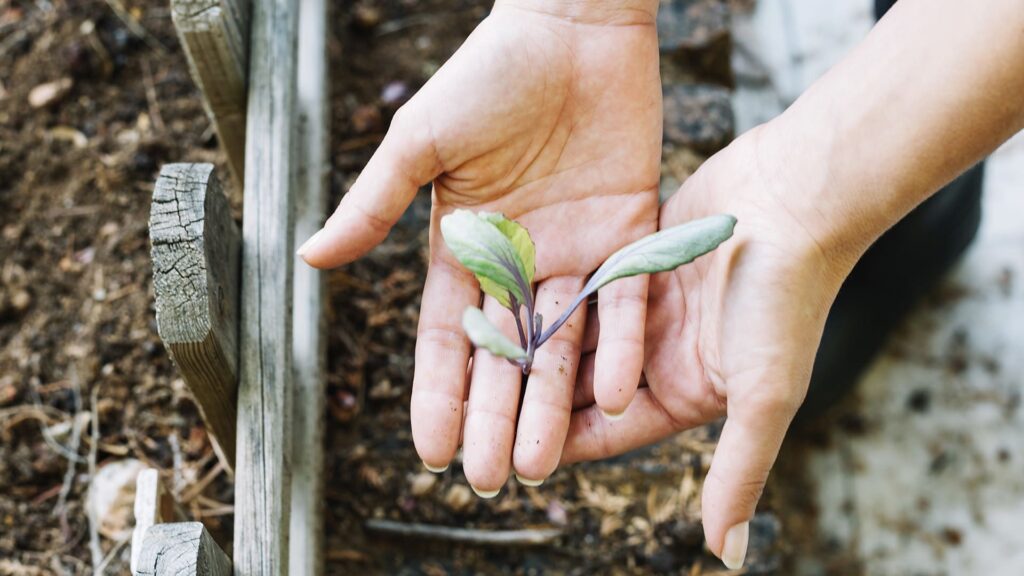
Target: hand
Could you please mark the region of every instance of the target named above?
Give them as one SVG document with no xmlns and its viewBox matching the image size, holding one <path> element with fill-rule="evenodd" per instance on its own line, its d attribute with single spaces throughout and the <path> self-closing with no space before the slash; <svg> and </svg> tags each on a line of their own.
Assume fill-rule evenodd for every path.
<svg viewBox="0 0 1024 576">
<path fill-rule="evenodd" d="M 478 305 L 481 293 L 474 277 L 459 265 L 440 238 L 439 219 L 459 207 L 502 212 L 527 227 L 537 245 L 538 312 L 550 321 L 558 316 L 595 268 L 615 250 L 656 230 L 661 129 L 661 103 L 654 1 L 535 2 L 530 7 L 524 2 L 501 1 L 442 69 L 396 114 L 386 138 L 324 228 L 299 250 L 307 262 L 322 269 L 349 262 L 381 242 L 422 185 L 433 181 L 429 268 L 420 313 L 411 411 L 414 446 L 429 469 L 444 469 L 453 458 L 464 434 L 464 471 L 471 485 L 480 495 L 493 495 L 508 480 L 511 464 L 525 482 L 544 480 L 557 466 L 567 432 L 586 313 L 581 309 L 537 354 L 519 414 L 521 375 L 517 367 L 478 350 L 469 371 L 471 347 L 459 322 L 465 308 Z M 599 313 L 606 328 L 595 359 L 602 373 L 593 386 L 597 406 L 609 413 L 622 413 L 636 390 L 621 383 L 637 382 L 642 368 L 642 340 L 646 312 L 647 278 L 620 281 L 602 290 Z M 516 337 L 513 315 L 488 298 L 483 307 L 490 319 Z"/>
<path fill-rule="evenodd" d="M 609 422 L 593 406 L 593 382 L 602 368 L 585 355 L 580 373 L 573 417 L 563 457 L 563 463 L 603 458 L 663 439 L 671 434 L 727 417 L 702 493 L 702 518 L 709 547 L 734 569 L 742 565 L 747 543 L 748 525 L 787 429 L 805 395 L 815 354 L 828 310 L 853 261 L 830 257 L 837 252 L 812 235 L 791 204 L 802 193 L 798 181 L 786 175 L 783 135 L 764 126 L 745 135 L 710 160 L 688 180 L 661 211 L 660 226 L 664 228 L 715 213 L 731 213 L 739 219 L 733 238 L 692 264 L 652 277 L 646 330 L 645 387 L 640 389 L 621 421 Z M 591 349 L 603 327 L 592 323 L 587 326 L 585 350 Z"/>
</svg>

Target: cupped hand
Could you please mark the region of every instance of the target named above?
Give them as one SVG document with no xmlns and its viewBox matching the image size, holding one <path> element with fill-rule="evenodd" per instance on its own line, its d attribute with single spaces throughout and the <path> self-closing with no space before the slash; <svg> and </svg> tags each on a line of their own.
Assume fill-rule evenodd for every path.
<svg viewBox="0 0 1024 576">
<path fill-rule="evenodd" d="M 703 165 L 660 211 L 661 228 L 717 213 L 731 213 L 739 219 L 732 239 L 690 265 L 651 277 L 643 386 L 620 421 L 608 422 L 593 405 L 593 383 L 602 368 L 585 355 L 574 403 L 576 407 L 562 462 L 597 459 L 618 454 L 726 416 L 725 424 L 702 493 L 702 518 L 709 547 L 731 568 L 739 568 L 746 552 L 748 525 L 788 427 L 804 397 L 827 312 L 850 263 L 831 257 L 835 252 L 821 244 L 801 218 L 806 209 L 792 204 L 800 195 L 799 183 L 787 176 L 792 167 L 779 160 L 784 134 L 765 135 L 765 127 L 742 137 Z M 588 325 L 585 350 L 589 350 L 607 326 Z"/>
<path fill-rule="evenodd" d="M 585 310 L 580 310 L 537 353 L 519 413 L 521 374 L 517 367 L 484 351 L 473 352 L 459 321 L 465 308 L 480 304 L 481 293 L 476 279 L 456 261 L 441 239 L 439 219 L 458 208 L 501 212 L 526 226 L 537 246 L 537 311 L 549 320 L 557 318 L 593 270 L 612 252 L 657 228 L 661 103 L 654 2 L 596 0 L 589 2 L 499 2 L 459 50 L 395 116 L 384 141 L 322 230 L 299 250 L 310 265 L 325 269 L 352 261 L 383 240 L 421 186 L 433 182 L 429 267 L 421 304 L 411 411 L 414 444 L 425 465 L 434 471 L 447 467 L 462 442 L 464 471 L 472 487 L 483 496 L 496 493 L 514 470 L 525 483 L 537 483 L 557 467 L 569 426 L 573 392 L 585 322 Z M 641 370 L 648 280 L 634 277 L 603 288 L 598 313 L 604 326 L 596 358 L 601 375 L 592 387 L 597 407 L 612 415 L 623 412 L 632 398 Z M 513 339 L 518 339 L 512 314 L 487 297 L 484 312 Z"/>
</svg>

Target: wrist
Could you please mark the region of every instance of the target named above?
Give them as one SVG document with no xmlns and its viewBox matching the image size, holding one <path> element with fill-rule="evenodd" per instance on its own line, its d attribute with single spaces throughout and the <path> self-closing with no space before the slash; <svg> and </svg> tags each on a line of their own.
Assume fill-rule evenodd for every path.
<svg viewBox="0 0 1024 576">
<path fill-rule="evenodd" d="M 901 195 L 880 194 L 879 181 L 871 172 L 879 168 L 858 161 L 858 155 L 848 144 L 847 138 L 828 109 L 815 109 L 794 105 L 787 112 L 759 128 L 755 136 L 756 159 L 760 164 L 761 175 L 774 190 L 780 204 L 803 229 L 841 274 L 847 273 L 876 239 L 905 213 L 906 208 L 889 205 L 888 200 Z"/>
<path fill-rule="evenodd" d="M 496 0 L 494 9 L 507 8 L 524 10 L 570 21 L 588 24 L 626 25 L 655 24 L 659 1 L 655 0 Z"/>
</svg>

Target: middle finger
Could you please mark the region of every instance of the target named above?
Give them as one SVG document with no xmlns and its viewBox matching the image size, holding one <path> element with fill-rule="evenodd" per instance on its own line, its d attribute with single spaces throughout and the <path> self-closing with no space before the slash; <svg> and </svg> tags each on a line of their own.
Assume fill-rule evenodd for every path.
<svg viewBox="0 0 1024 576">
<path fill-rule="evenodd" d="M 542 346 L 536 351 L 518 423 L 513 460 L 518 480 L 526 485 L 538 485 L 554 471 L 559 461 L 568 430 L 572 407 L 573 389 L 579 364 L 587 306 L 581 306 L 573 313 L 565 324 Z M 585 279 L 581 277 L 559 277 L 549 279 L 540 284 L 537 295 L 537 312 L 541 314 L 547 326 L 560 316 L 583 287 Z"/>
</svg>

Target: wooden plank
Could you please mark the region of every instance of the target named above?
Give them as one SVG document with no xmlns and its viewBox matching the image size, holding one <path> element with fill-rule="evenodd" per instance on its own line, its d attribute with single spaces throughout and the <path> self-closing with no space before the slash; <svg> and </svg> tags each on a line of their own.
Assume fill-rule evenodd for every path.
<svg viewBox="0 0 1024 576">
<path fill-rule="evenodd" d="M 290 575 L 295 576 L 315 576 L 323 573 L 322 503 L 323 495 L 324 361 L 326 349 L 323 308 L 324 276 L 317 270 L 300 262 L 295 268 L 294 286 L 293 353 L 295 386 L 292 449 L 294 456 L 293 464 L 290 557 Z M 295 245 L 299 244 L 321 228 L 326 209 L 327 144 L 329 131 L 326 35 L 327 9 L 325 0 L 301 0 L 299 14 L 298 75 L 297 79 L 296 206 Z"/>
<path fill-rule="evenodd" d="M 234 467 L 236 432 L 236 399 L 238 376 L 238 314 L 241 235 L 230 214 L 228 203 L 212 164 L 170 164 L 163 166 L 154 191 L 149 225 L 154 278 L 158 331 L 193 394 L 213 440 L 228 467 Z"/>
<path fill-rule="evenodd" d="M 154 525 L 164 522 L 173 515 L 170 495 L 165 492 L 161 483 L 158 470 L 152 468 L 148 468 L 139 473 L 136 482 L 134 509 L 135 524 L 131 540 L 131 554 L 130 567 L 132 574 L 136 573 L 147 530 Z"/>
<path fill-rule="evenodd" d="M 228 557 L 213 539 L 202 524 L 198 522 L 156 524 L 147 530 L 137 569 L 133 573 L 137 576 L 232 576 L 232 564 Z"/>
<path fill-rule="evenodd" d="M 227 156 L 232 174 L 240 189 L 244 183 L 244 175 L 248 56 L 248 48 L 250 17 L 248 0 L 171 0 L 172 18 L 185 51 L 194 80 L 203 92 L 205 107 Z"/>
<path fill-rule="evenodd" d="M 244 198 L 239 397 L 234 551 L 237 575 L 287 575 L 290 508 L 292 364 L 293 214 L 291 188 L 293 167 L 292 156 L 296 85 L 297 12 L 291 0 L 254 0 L 252 18 Z"/>
</svg>

